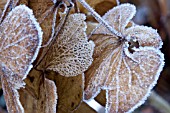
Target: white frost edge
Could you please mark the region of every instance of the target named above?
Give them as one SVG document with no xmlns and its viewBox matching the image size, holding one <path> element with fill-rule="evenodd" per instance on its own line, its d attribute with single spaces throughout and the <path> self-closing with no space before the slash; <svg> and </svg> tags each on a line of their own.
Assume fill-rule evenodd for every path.
<svg viewBox="0 0 170 113">
<path fill-rule="evenodd" d="M 13 86 L 11 91 L 13 90 L 14 93 L 13 94 L 15 95 L 16 98 L 16 101 L 21 110 L 21 113 L 24 113 L 24 109 L 20 101 L 20 99 L 19 99 L 20 95 L 19 95 L 19 92 L 17 91 L 17 89 L 14 88 Z M 4 85 L 4 81 L 1 79 L 2 80 L 2 88 L 4 90 L 6 89 Z M 8 95 L 8 94 L 6 94 L 6 91 L 5 90 L 3 95 Z M 12 108 L 8 108 L 8 106 L 6 106 L 7 107 L 7 111 L 9 111 L 9 109 L 12 109 Z M 4 75 L 1 75 L 2 77 L 6 77 Z M 6 103 L 7 105 L 12 103 Z M 8 85 L 7 87 L 11 87 Z M 5 99 L 5 100 L 7 100 Z M 3 78 L 4 79 L 4 78 Z M 8 80 L 7 80 L 8 81 Z M 9 83 L 9 82 L 8 83 Z M 8 101 L 7 101 L 8 102 Z"/>
<path fill-rule="evenodd" d="M 155 76 L 155 79 L 151 85 L 149 86 L 148 91 L 144 97 L 140 100 L 139 101 L 139 102 L 128 111 L 125 113 L 129 113 L 133 112 L 133 111 L 144 103 L 150 95 L 151 91 L 156 84 L 161 72 L 163 69 L 165 63 L 164 60 L 164 55 L 160 50 L 156 49 L 153 47 L 140 47 L 134 50 L 137 51 L 146 51 L 150 50 L 155 52 L 156 53 L 160 56 L 160 62 L 161 60 L 160 64 L 161 63 L 159 67 Z M 95 94 L 95 95 L 90 98 L 91 99 L 85 100 L 83 97 L 83 101 L 88 104 L 88 105 L 99 113 L 101 113 L 96 110 L 101 109 L 101 105 L 97 105 L 100 103 L 98 103 L 93 99 L 100 93 L 101 89 L 100 87 Z M 108 110 L 108 97 L 109 99 L 108 90 L 110 89 L 105 89 L 106 91 L 106 100 L 105 113 L 109 113 Z"/>
<path fill-rule="evenodd" d="M 41 28 L 34 15 L 33 16 L 33 11 L 31 9 L 24 5 L 20 5 L 16 7 L 9 13 L 8 17 L 9 16 L 12 15 L 15 10 L 25 10 L 28 14 L 32 22 L 35 26 L 37 31 L 38 31 L 38 39 L 39 37 L 38 42 L 39 40 L 38 45 L 35 51 L 34 56 L 33 56 L 31 61 L 29 62 L 31 63 L 27 65 L 29 65 L 25 73 L 25 74 L 22 79 L 23 81 L 25 79 L 31 69 L 32 69 L 33 65 L 32 64 L 37 57 L 40 49 L 41 48 L 42 40 L 43 33 Z"/>
<path fill-rule="evenodd" d="M 115 10 L 121 9 L 121 11 L 123 7 L 131 7 L 133 11 L 134 10 L 135 11 L 131 12 L 131 16 L 130 14 L 128 18 L 126 19 L 129 20 L 129 21 L 126 21 L 125 25 L 121 26 L 125 28 L 130 21 L 133 17 L 134 17 L 136 13 L 136 9 L 135 5 L 127 3 L 123 3 L 125 4 L 122 4 L 112 8 L 112 9 L 106 12 L 102 18 L 107 22 L 109 21 L 105 19 L 107 19 L 107 16 L 111 15 L 109 14 L 116 11 Z M 101 28 L 102 23 L 101 23 L 91 32 L 91 36 L 93 34 L 95 34 L 95 32 L 100 26 Z M 114 35 L 111 33 L 103 33 L 101 34 L 108 35 Z M 119 35 L 121 36 L 122 34 L 117 31 L 116 34 L 116 35 L 120 36 Z"/>
<path fill-rule="evenodd" d="M 106 90 L 106 104 L 105 109 L 105 113 L 109 113 L 108 111 L 109 105 L 108 107 L 109 96 L 108 92 L 109 94 L 109 90 Z"/>
<path fill-rule="evenodd" d="M 144 50 L 151 50 L 155 52 L 160 56 L 160 62 L 161 60 L 160 64 L 161 63 L 159 67 L 155 76 L 155 79 L 153 83 L 149 86 L 147 94 L 134 106 L 128 111 L 125 113 L 129 113 L 133 112 L 133 111 L 144 103 L 150 95 L 151 91 L 156 84 L 157 84 L 157 80 L 159 79 L 160 74 L 163 69 L 165 63 L 164 60 L 164 54 L 159 50 L 154 49 L 156 48 L 150 47 L 141 47 L 140 46 L 139 51 Z"/>
<path fill-rule="evenodd" d="M 18 89 L 13 88 L 14 92 L 15 90 L 15 95 L 17 99 L 16 98 L 17 103 L 19 106 L 22 112 L 23 113 L 24 113 L 24 108 L 21 103 L 20 100 L 20 96 L 18 91 L 16 90 Z M 10 109 L 11 109 L 11 108 L 10 107 Z"/>
<path fill-rule="evenodd" d="M 140 29 L 149 31 L 151 34 L 151 32 L 157 36 L 157 38 L 158 38 L 162 41 L 160 42 L 158 47 L 154 47 L 157 49 L 163 48 L 162 47 L 163 43 L 161 38 L 159 34 L 158 33 L 157 29 L 154 29 L 154 28 L 142 25 L 133 25 L 133 26 L 126 29 L 125 30 L 125 35 L 129 36 L 128 35 L 128 33 L 126 32 L 133 31 L 136 29 L 139 29 L 140 27 Z"/>
<path fill-rule="evenodd" d="M 134 50 L 137 51 L 146 51 L 150 50 L 155 52 L 156 54 L 160 56 L 160 62 L 161 60 L 160 64 L 161 63 L 159 67 L 155 76 L 155 79 L 151 85 L 149 86 L 148 91 L 144 97 L 140 100 L 139 101 L 139 102 L 128 111 L 125 113 L 129 113 L 133 112 L 133 111 L 144 103 L 150 95 L 151 91 L 156 84 L 161 72 L 163 69 L 165 63 L 164 60 L 164 55 L 160 50 L 156 49 L 153 47 L 140 47 L 137 49 Z M 104 113 L 109 113 L 107 109 L 108 107 L 108 90 L 106 90 L 106 101 L 107 99 L 106 104 L 105 110 L 106 112 Z"/>
</svg>

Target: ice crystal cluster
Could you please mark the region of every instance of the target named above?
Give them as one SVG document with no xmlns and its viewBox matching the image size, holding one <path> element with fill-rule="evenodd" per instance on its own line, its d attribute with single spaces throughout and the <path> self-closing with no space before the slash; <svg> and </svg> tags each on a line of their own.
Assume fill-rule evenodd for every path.
<svg viewBox="0 0 170 113">
<path fill-rule="evenodd" d="M 162 70 L 164 63 L 164 58 L 163 54 L 159 50 L 162 46 L 162 41 L 157 31 L 149 27 L 136 25 L 131 20 L 135 14 L 136 10 L 135 6 L 128 4 L 122 4 L 112 9 L 105 14 L 103 18 L 108 24 L 116 30 L 115 34 L 111 33 L 103 24 L 99 24 L 92 34 L 91 38 L 94 42 L 96 46 L 95 47 L 94 54 L 93 56 L 94 60 L 92 64 L 86 73 L 85 72 L 86 78 L 85 99 L 90 99 L 94 98 L 99 94 L 101 89 L 106 90 L 106 100 L 107 98 L 106 107 L 106 112 L 112 113 L 123 112 L 131 112 L 145 101 L 149 94 L 151 90 L 155 85 Z"/>
</svg>

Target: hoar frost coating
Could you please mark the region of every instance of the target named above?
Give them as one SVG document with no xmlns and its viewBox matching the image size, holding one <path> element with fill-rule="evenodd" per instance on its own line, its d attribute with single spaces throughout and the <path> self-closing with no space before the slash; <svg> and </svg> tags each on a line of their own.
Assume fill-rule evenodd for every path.
<svg viewBox="0 0 170 113">
<path fill-rule="evenodd" d="M 30 70 L 31 70 L 33 61 L 35 60 L 38 54 L 42 41 L 42 33 L 41 29 L 34 16 L 33 15 L 32 10 L 27 7 L 24 5 L 20 5 L 16 7 L 11 11 L 9 13 L 6 17 L 2 22 L 0 26 L 0 63 L 1 61 L 0 68 L 1 68 L 0 72 L 1 76 L 2 86 L 4 93 L 5 100 L 7 105 L 8 112 L 12 113 L 16 113 L 16 112 L 20 113 L 24 113 L 24 110 L 19 100 L 19 94 L 17 90 L 25 85 L 23 79 L 25 79 Z"/>
<path fill-rule="evenodd" d="M 111 32 L 101 23 L 97 26 L 95 30 L 94 30 L 90 39 L 94 41 L 95 45 L 94 55 L 93 56 L 94 60 L 92 64 L 89 69 L 85 73 L 85 98 L 86 100 L 95 98 L 99 93 L 101 89 L 106 90 L 106 100 L 107 98 L 106 107 L 106 112 L 116 113 L 119 112 L 131 112 L 143 103 L 149 95 L 151 90 L 155 85 L 163 68 L 164 64 L 164 56 L 159 49 L 162 47 L 162 41 L 157 31 L 149 27 L 136 25 L 129 25 L 136 12 L 135 6 L 130 4 L 122 4 L 116 7 L 115 7 L 106 13 L 102 18 L 117 32 L 114 34 Z"/>
</svg>

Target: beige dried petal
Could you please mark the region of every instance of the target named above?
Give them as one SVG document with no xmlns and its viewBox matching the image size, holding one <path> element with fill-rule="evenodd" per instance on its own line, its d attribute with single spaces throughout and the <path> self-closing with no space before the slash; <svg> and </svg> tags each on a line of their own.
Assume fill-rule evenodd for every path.
<svg viewBox="0 0 170 113">
<path fill-rule="evenodd" d="M 22 78 L 23 79 L 24 79 L 32 67 L 31 64 L 35 59 L 37 55 L 41 44 L 42 38 L 42 34 L 41 29 L 35 19 L 33 15 L 32 16 L 32 11 L 25 6 L 24 5 L 20 5 L 10 12 L 9 14 L 4 20 L 0 26 L 0 53 L 1 59 L 0 57 L 1 66 L 6 68 L 15 74 L 16 74 Z"/>
<path fill-rule="evenodd" d="M 103 26 L 98 26 L 90 39 L 94 40 L 95 46 L 94 54 L 93 56 L 94 60 L 92 64 L 89 69 L 85 73 L 85 100 L 89 99 L 94 98 L 100 93 L 101 89 L 107 90 L 106 94 L 107 100 L 106 108 L 106 112 L 127 112 L 127 111 L 131 112 L 143 103 L 149 95 L 150 92 L 156 83 L 161 71 L 162 71 L 164 64 L 164 58 L 163 54 L 159 50 L 160 47 L 161 49 L 162 41 L 156 30 L 146 27 L 133 24 L 127 27 L 128 22 L 131 20 L 135 13 L 135 10 L 132 15 L 128 13 L 130 9 L 135 9 L 133 5 L 128 4 L 124 4 L 113 8 L 112 12 L 108 12 L 106 17 L 109 24 L 113 25 L 114 28 L 118 31 L 117 36 L 108 32 Z M 117 15 L 113 17 L 120 17 L 120 14 L 123 16 L 119 19 L 116 24 L 111 17 L 112 14 Z M 122 13 L 116 13 L 119 11 L 122 11 Z M 113 10 L 117 8 L 119 10 Z"/>
<path fill-rule="evenodd" d="M 19 100 L 19 95 L 17 89 L 24 86 L 25 84 L 23 80 L 24 79 L 25 79 L 28 73 L 32 67 L 32 62 L 34 61 L 38 54 L 40 47 L 42 39 L 42 34 L 41 29 L 36 21 L 35 17 L 33 16 L 32 12 L 29 8 L 24 5 L 20 5 L 20 6 L 15 7 L 6 17 L 3 21 L 0 26 L 0 62 L 1 62 L 0 66 L 1 70 L 0 69 L 1 75 L 2 85 L 6 102 L 7 102 L 7 108 L 10 113 L 23 113 L 24 111 L 21 104 Z"/>
<path fill-rule="evenodd" d="M 132 40 L 134 40 L 138 41 L 139 45 L 142 46 L 152 46 L 156 48 L 161 48 L 162 46 L 162 42 L 161 38 L 157 32 L 157 31 L 151 28 L 152 27 L 140 26 L 136 25 L 136 26 L 131 27 L 125 30 L 124 34 L 125 36 L 129 35 L 127 36 L 131 37 Z"/>
<path fill-rule="evenodd" d="M 104 20 L 117 31 L 117 34 L 122 35 L 124 35 L 121 33 L 123 33 L 125 28 L 130 21 L 132 19 L 136 12 L 136 10 L 135 6 L 127 3 L 128 4 L 123 4 L 115 7 L 107 12 L 103 17 Z M 111 34 L 109 30 L 107 30 L 107 28 L 101 24 L 96 28 L 96 32 L 95 30 L 94 34 Z"/>
<path fill-rule="evenodd" d="M 57 89 L 58 98 L 59 98 L 57 105 L 57 113 L 68 113 L 72 112 L 78 108 L 82 101 L 83 96 L 84 82 L 84 74 L 79 75 L 72 77 L 67 77 L 59 75 L 59 74 L 52 71 L 50 71 L 47 76 L 50 80 L 52 80 L 56 83 Z"/>
<path fill-rule="evenodd" d="M 121 112 L 131 112 L 139 106 L 144 103 L 144 102 L 149 95 L 150 91 L 155 85 L 163 66 L 163 58 L 162 54 L 158 51 L 153 49 L 146 48 L 142 48 L 142 49 L 132 54 L 132 58 L 138 62 L 138 63 L 132 61 L 130 58 L 126 57 L 122 57 L 122 62 L 121 60 L 119 72 L 115 75 L 115 77 L 109 79 L 111 79 L 109 84 L 114 86 L 113 90 L 108 90 L 107 102 L 106 106 L 109 107 L 105 110 L 112 113 L 113 111 L 114 113 Z M 111 84 L 115 81 L 116 82 L 115 84 Z"/>
<path fill-rule="evenodd" d="M 75 76 L 82 73 L 83 72 L 91 65 L 93 59 L 92 58 L 94 43 L 91 41 L 88 42 L 87 37 L 85 31 L 86 30 L 85 15 L 81 14 L 73 14 L 69 16 L 68 15 L 67 21 L 66 21 L 64 26 L 61 30 L 54 45 L 53 46 L 51 52 L 51 54 L 48 59 L 49 61 L 49 65 L 48 63 L 47 69 L 49 69 L 57 72 L 61 75 L 66 76 Z"/>
<path fill-rule="evenodd" d="M 2 83 L 3 93 L 6 103 L 8 112 L 11 113 L 24 113 L 24 110 L 20 102 L 19 98 L 19 94 L 17 90 L 13 85 L 14 84 L 11 84 L 9 79 L 8 76 L 4 75 L 1 75 L 1 79 Z"/>
<path fill-rule="evenodd" d="M 57 97 L 58 99 L 57 92 L 57 91 L 55 83 L 53 81 L 46 79 L 45 80 L 44 84 L 41 85 L 40 90 L 40 96 L 38 100 L 37 99 L 37 104 L 38 108 L 37 109 L 37 113 L 56 113 Z"/>
<path fill-rule="evenodd" d="M 106 79 L 109 75 L 109 70 L 111 66 L 113 61 L 117 56 L 118 52 L 121 50 L 116 49 L 120 44 L 116 38 L 112 36 L 106 35 L 108 36 L 102 35 L 94 35 L 89 39 L 92 39 L 94 42 L 95 43 L 95 47 L 93 56 L 94 60 L 92 64 L 89 68 L 85 73 L 86 77 L 85 78 L 85 86 L 86 92 L 85 90 L 86 99 L 89 99 L 96 96 L 100 91 L 100 86 L 103 86 Z M 116 65 L 115 63 L 114 67 Z M 120 49 L 120 47 L 118 48 Z"/>
</svg>

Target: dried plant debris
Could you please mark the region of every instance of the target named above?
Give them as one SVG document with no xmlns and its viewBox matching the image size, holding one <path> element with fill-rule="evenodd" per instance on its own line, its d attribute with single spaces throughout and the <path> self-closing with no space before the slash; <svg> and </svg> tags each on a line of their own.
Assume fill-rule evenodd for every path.
<svg viewBox="0 0 170 113">
<path fill-rule="evenodd" d="M 75 76 L 84 72 L 91 64 L 93 60 L 92 57 L 94 47 L 94 43 L 91 41 L 87 41 L 86 30 L 85 15 L 83 14 L 72 14 L 70 15 L 69 15 L 63 27 L 59 33 L 58 37 L 57 37 L 56 41 L 52 47 L 50 54 L 49 56 L 48 54 L 48 62 L 49 62 L 46 67 L 47 67 L 48 70 L 52 70 L 57 72 L 61 75 L 66 76 Z"/>
<path fill-rule="evenodd" d="M 164 65 L 164 56 L 159 50 L 162 45 L 162 41 L 157 31 L 149 27 L 136 25 L 134 24 L 131 26 L 126 28 L 126 27 L 136 13 L 136 7 L 130 4 L 122 4 L 112 9 L 105 14 L 103 18 L 108 24 L 116 30 L 116 35 L 112 34 L 106 27 L 101 24 L 98 25 L 92 34 L 93 34 L 90 39 L 94 41 L 95 45 L 94 55 L 93 56 L 94 60 L 92 64 L 85 74 L 86 79 L 85 88 L 85 99 L 91 99 L 95 97 L 99 94 L 101 89 L 106 90 L 106 100 L 107 98 L 106 107 L 106 112 L 132 112 L 136 108 L 142 104 L 146 99 L 148 97 L 151 90 L 155 85 Z"/>
<path fill-rule="evenodd" d="M 35 98 L 31 95 L 30 94 L 30 93 L 25 91 L 25 88 L 21 88 L 19 91 L 20 95 L 20 99 L 25 111 L 25 113 L 56 113 L 57 97 L 58 99 L 57 93 L 57 89 L 55 84 L 52 80 L 46 79 L 45 79 L 44 83 L 40 85 L 40 93 L 41 91 L 39 98 Z"/>
<path fill-rule="evenodd" d="M 8 0 L 1 0 L 0 3 L 0 9 L 3 10 L 5 5 L 7 1 Z"/>
<path fill-rule="evenodd" d="M 37 109 L 37 113 L 56 113 L 57 97 L 58 99 L 57 95 L 57 91 L 55 83 L 53 81 L 46 79 L 45 78 L 45 83 L 41 85 L 40 89 L 41 95 L 40 93 L 40 98 L 37 103 L 38 108 Z"/>
<path fill-rule="evenodd" d="M 46 44 L 49 39 L 49 38 L 51 35 L 52 27 L 53 15 L 52 11 L 47 14 L 46 15 L 46 11 L 51 10 L 52 10 L 53 5 L 54 6 L 52 1 L 50 0 L 30 0 L 28 5 L 33 11 L 35 16 L 40 24 L 41 27 L 44 32 L 43 35 L 43 43 L 42 45 Z"/>
<path fill-rule="evenodd" d="M 11 79 L 7 77 L 9 76 L 3 75 L 1 75 L 1 79 L 2 83 L 3 92 L 7 107 L 8 111 L 8 112 L 13 113 L 24 113 L 24 110 L 21 104 L 19 99 L 19 95 L 17 90 L 13 85 L 10 80 Z M 17 82 L 19 81 L 17 80 L 16 80 Z M 22 83 L 23 85 L 23 82 Z"/>
<path fill-rule="evenodd" d="M 0 26 L 0 61 L 2 86 L 4 91 L 5 98 L 7 105 L 8 111 L 11 113 L 22 113 L 24 112 L 22 107 L 19 101 L 19 97 L 17 89 L 24 86 L 25 83 L 23 81 L 26 77 L 32 67 L 32 62 L 34 61 L 38 54 L 41 45 L 42 39 L 42 34 L 41 29 L 39 25 L 36 21 L 35 17 L 34 17 L 32 12 L 29 8 L 24 5 L 20 5 L 20 6 L 15 7 L 6 17 L 3 21 Z"/>
<path fill-rule="evenodd" d="M 57 105 L 57 113 L 70 113 L 74 111 L 76 111 L 76 110 L 79 106 L 82 101 L 83 96 L 84 82 L 84 75 L 82 74 L 83 75 L 79 75 L 72 77 L 68 77 L 62 76 L 55 72 L 51 71 L 50 70 L 47 74 L 47 78 L 54 81 L 56 83 L 57 89 L 58 98 Z"/>
</svg>

